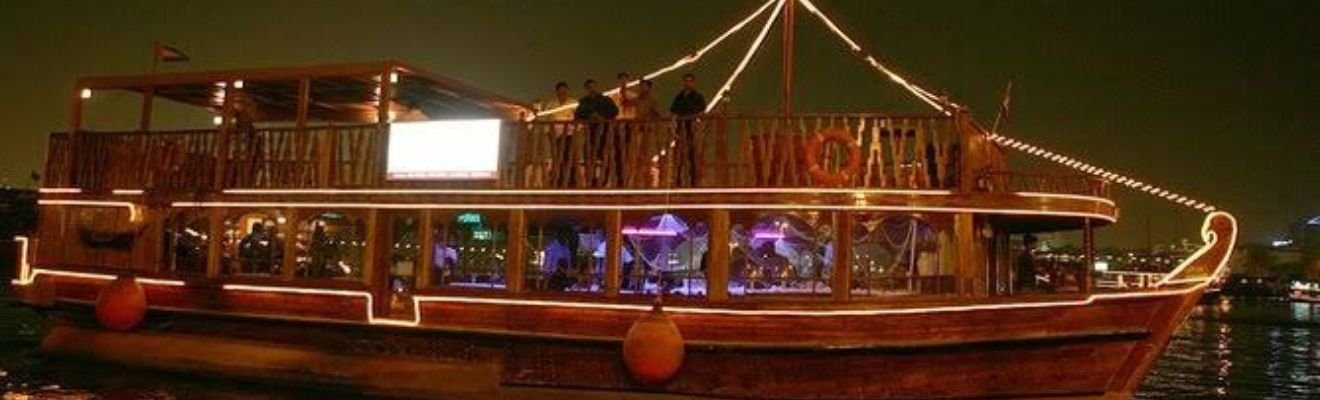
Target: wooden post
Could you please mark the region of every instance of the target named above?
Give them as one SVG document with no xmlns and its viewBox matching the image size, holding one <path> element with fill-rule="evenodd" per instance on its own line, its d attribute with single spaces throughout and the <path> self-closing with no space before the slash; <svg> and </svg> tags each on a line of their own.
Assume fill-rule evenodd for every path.
<svg viewBox="0 0 1320 400">
<path fill-rule="evenodd" d="M 84 167 L 86 156 L 82 154 L 81 137 L 83 118 L 83 108 L 85 100 L 82 96 L 83 86 L 80 81 L 73 93 L 69 116 L 68 127 L 69 143 L 67 156 L 69 161 L 66 180 L 71 186 L 84 187 L 86 183 L 79 180 L 80 172 Z"/>
<path fill-rule="evenodd" d="M 606 247 L 604 275 L 604 289 L 606 297 L 617 297 L 620 290 L 621 272 L 622 228 L 622 212 L 618 210 L 608 210 L 606 214 Z"/>
<path fill-rule="evenodd" d="M 83 129 L 83 109 L 85 100 L 82 96 L 83 90 L 91 90 L 82 86 L 81 81 L 78 86 L 74 88 L 73 99 L 70 110 L 68 125 L 68 129 L 71 135 L 75 134 Z"/>
<path fill-rule="evenodd" d="M 730 236 L 730 218 L 729 211 L 725 209 L 712 209 L 709 214 L 709 221 L 710 230 L 707 269 L 707 286 L 708 300 L 712 302 L 723 302 L 729 300 L 728 285 L 730 277 L 730 261 L 731 257 Z"/>
<path fill-rule="evenodd" d="M 724 187 L 735 186 L 731 181 L 729 172 L 728 151 L 730 139 L 729 134 L 729 119 L 727 115 L 721 115 L 714 122 L 716 132 L 714 136 L 715 144 L 715 170 L 716 177 L 711 184 Z"/>
<path fill-rule="evenodd" d="M 294 280 L 297 267 L 298 245 L 298 224 L 300 223 L 302 216 L 298 209 L 292 208 L 285 213 L 285 223 L 278 226 L 279 232 L 285 235 L 281 275 L 281 279 L 286 280 Z M 308 241 L 310 245 L 310 237 Z"/>
<path fill-rule="evenodd" d="M 222 259 L 221 254 L 223 250 L 222 243 L 224 237 L 225 231 L 223 224 L 224 209 L 220 208 L 207 208 L 208 218 L 209 237 L 208 246 L 208 253 L 206 268 L 206 278 L 213 279 L 220 277 Z"/>
<path fill-rule="evenodd" d="M 525 267 L 527 263 L 527 250 L 525 245 L 527 236 L 527 224 L 525 211 L 521 209 L 514 209 L 510 211 L 507 237 L 508 243 L 506 270 L 506 291 L 513 293 L 520 293 L 524 291 L 524 283 Z"/>
<path fill-rule="evenodd" d="M 832 277 L 832 288 L 833 298 L 837 301 L 848 301 L 851 296 L 852 236 L 852 227 L 853 223 L 851 214 L 845 211 L 836 211 L 832 213 L 834 229 L 834 253 Z"/>
<path fill-rule="evenodd" d="M 389 80 L 395 69 L 390 65 L 379 77 L 379 84 L 380 92 L 377 109 L 376 157 L 375 168 L 372 172 L 371 182 L 379 186 L 385 182 L 385 166 L 387 162 L 389 137 L 390 108 L 393 96 L 393 85 Z"/>
<path fill-rule="evenodd" d="M 421 230 L 419 240 L 421 247 L 418 260 L 416 262 L 417 268 L 415 287 L 420 288 L 424 288 L 430 285 L 431 279 L 430 275 L 433 267 L 434 251 L 434 210 L 425 209 L 421 211 L 419 224 Z"/>
<path fill-rule="evenodd" d="M 164 209 L 142 206 L 140 210 L 140 215 L 146 227 L 145 231 L 137 241 L 134 247 L 132 258 L 135 269 L 157 272 L 161 271 L 161 266 L 167 261 L 162 257 L 163 251 L 164 225 L 168 217 L 168 209 Z"/>
<path fill-rule="evenodd" d="M 979 242 L 978 233 L 975 228 L 975 215 L 970 213 L 959 213 L 954 216 L 954 229 L 956 245 L 957 263 L 955 274 L 957 291 L 960 295 L 967 296 L 974 294 L 976 277 L 981 276 L 980 267 L 983 263 L 977 259 L 976 247 Z"/>
<path fill-rule="evenodd" d="M 1077 276 L 1078 286 L 1079 291 L 1084 292 L 1089 292 L 1091 288 L 1092 273 L 1095 263 L 1094 227 L 1091 218 L 1084 218 L 1084 230 L 1083 235 L 1084 255 L 1083 264 Z"/>
<path fill-rule="evenodd" d="M 226 184 L 226 178 L 230 155 L 229 151 L 234 120 L 233 116 L 234 110 L 233 94 L 228 93 L 227 87 L 223 99 L 221 116 L 222 122 L 219 128 L 217 142 L 217 153 L 213 186 L 216 191 L 222 191 Z"/>
<path fill-rule="evenodd" d="M 306 130 L 308 117 L 308 112 L 310 100 L 310 78 L 303 78 L 299 80 L 299 90 L 295 124 L 294 138 L 295 148 L 293 158 L 297 164 L 294 173 L 299 186 L 307 183 L 307 174 L 311 172 L 311 160 L 304 161 L 303 157 L 308 154 L 308 144 L 312 138 L 309 138 Z"/>
<path fill-rule="evenodd" d="M 366 237 L 365 239 L 368 244 L 364 251 L 362 277 L 363 281 L 369 286 L 376 287 L 379 282 L 376 278 L 376 273 L 379 268 L 377 257 L 380 253 L 379 248 L 381 244 L 379 234 L 379 210 L 374 208 L 367 211 L 366 231 Z"/>
<path fill-rule="evenodd" d="M 140 111 L 139 127 L 139 131 L 144 132 L 148 132 L 151 130 L 154 100 L 154 85 L 150 85 L 145 87 L 142 93 L 142 98 L 143 100 Z"/>
<path fill-rule="evenodd" d="M 795 16 L 796 0 L 786 0 L 783 6 L 782 15 L 783 20 L 782 26 L 783 32 L 782 45 L 783 49 L 782 80 L 783 90 L 782 97 L 783 114 L 786 118 L 792 114 L 792 95 L 795 40 Z"/>
</svg>

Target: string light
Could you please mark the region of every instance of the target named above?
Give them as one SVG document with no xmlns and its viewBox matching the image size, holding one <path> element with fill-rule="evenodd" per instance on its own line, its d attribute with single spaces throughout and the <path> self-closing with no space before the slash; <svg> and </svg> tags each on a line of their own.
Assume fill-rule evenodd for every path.
<svg viewBox="0 0 1320 400">
<path fill-rule="evenodd" d="M 866 62 L 894 82 L 910 92 L 916 97 L 941 112 L 949 113 L 945 106 L 940 104 L 939 97 L 924 89 L 910 82 L 887 67 L 870 54 L 866 54 L 862 48 L 850 37 L 845 33 L 827 16 L 809 0 L 799 0 L 802 5 L 819 19 L 838 37 L 843 41 L 853 53 L 861 57 Z M 956 108 L 956 104 L 943 100 Z"/>
<path fill-rule="evenodd" d="M 694 53 L 686 55 L 670 65 L 645 75 L 643 79 L 651 80 L 669 72 L 676 70 L 701 59 L 706 53 L 743 28 L 762 14 L 773 5 L 777 4 L 781 0 L 768 0 L 761 7 L 738 23 L 734 25 L 700 49 Z M 564 111 L 576 107 L 576 102 L 537 112 L 536 116 L 544 116 Z M 619 93 L 619 88 L 615 88 L 602 93 L 607 96 Z M 627 83 L 631 86 L 640 83 L 640 79 Z"/>
<path fill-rule="evenodd" d="M 1162 198 L 1178 205 L 1188 207 L 1206 213 L 1214 212 L 1216 208 L 1205 203 L 1175 192 L 1133 179 L 1118 173 L 1094 166 L 1030 144 L 995 133 L 986 134 L 987 138 L 1002 146 L 1040 157 L 1046 160 L 1071 168 L 1096 177 L 1106 181 L 1118 184 Z M 802 0 L 805 4 L 810 0 Z"/>
<path fill-rule="evenodd" d="M 778 0 L 775 8 L 769 17 L 756 38 L 750 46 L 739 63 L 720 89 L 716 93 L 707 107 L 706 112 L 709 112 L 719 105 L 721 101 L 758 51 L 768 33 L 778 19 L 778 16 L 784 7 L 784 0 Z"/>
</svg>

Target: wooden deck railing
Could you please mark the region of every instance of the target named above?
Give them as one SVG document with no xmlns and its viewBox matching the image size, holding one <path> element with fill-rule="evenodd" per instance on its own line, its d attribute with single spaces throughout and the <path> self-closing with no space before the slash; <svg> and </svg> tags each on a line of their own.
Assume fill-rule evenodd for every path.
<svg viewBox="0 0 1320 400">
<path fill-rule="evenodd" d="M 1109 182 L 1095 177 L 1074 174 L 1070 175 L 1046 174 L 1005 171 L 995 171 L 981 174 L 976 185 L 977 190 L 992 192 L 1020 192 L 1053 193 L 1081 195 L 1105 198 L 1110 198 L 1110 191 Z"/>
<path fill-rule="evenodd" d="M 506 159 L 504 182 L 515 187 L 639 188 L 648 187 L 816 187 L 805 150 L 813 137 L 822 132 L 845 132 L 861 154 L 860 166 L 839 187 L 947 188 L 957 186 L 960 139 L 950 119 L 935 117 L 895 117 L 856 115 L 823 116 L 706 118 L 698 120 L 669 120 L 654 122 L 530 122 L 515 129 L 516 152 Z M 847 149 L 837 144 L 821 146 L 820 168 L 831 172 L 843 170 L 849 156 Z"/>
<path fill-rule="evenodd" d="M 480 184 L 486 187 L 517 188 L 820 187 L 806 152 L 810 142 L 823 132 L 847 137 L 846 142 L 820 146 L 818 169 L 832 173 L 846 169 L 854 145 L 860 155 L 856 170 L 834 186 L 862 188 L 957 189 L 962 179 L 964 136 L 955 128 L 953 118 L 935 116 L 809 115 L 788 117 L 717 117 L 687 120 L 584 122 L 505 122 L 499 179 Z M 76 187 L 87 189 L 145 189 L 173 192 L 201 192 L 232 188 L 329 188 L 443 185 L 447 183 L 389 182 L 384 178 L 387 135 L 379 134 L 379 125 L 365 125 L 271 128 L 232 132 L 222 141 L 217 130 L 161 132 L 82 132 L 76 135 L 52 134 L 47 159 L 47 186 Z M 1056 192 L 1108 196 L 1106 184 L 1078 177 L 1052 177 L 993 173 L 980 176 L 976 190 Z"/>
<path fill-rule="evenodd" d="M 290 127 L 231 133 L 227 146 L 222 150 L 217 130 L 203 130 L 160 132 L 83 132 L 73 136 L 63 133 L 52 134 L 47 161 L 47 186 L 66 186 L 90 189 L 150 189 L 164 191 L 193 192 L 227 188 L 275 188 L 364 187 L 378 184 L 384 165 L 379 150 L 384 144 L 376 125 L 308 127 L 302 135 Z M 217 176 L 222 154 L 224 162 L 223 172 Z M 222 185 L 215 185 L 216 179 L 221 179 Z"/>
</svg>

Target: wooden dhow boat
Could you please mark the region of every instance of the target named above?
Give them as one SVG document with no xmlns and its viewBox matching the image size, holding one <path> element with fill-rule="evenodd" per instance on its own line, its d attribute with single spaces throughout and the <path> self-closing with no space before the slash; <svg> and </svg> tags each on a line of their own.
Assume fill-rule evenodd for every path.
<svg viewBox="0 0 1320 400">
<path fill-rule="evenodd" d="M 1068 176 L 1011 172 L 1006 153 L 1019 150 L 1073 167 L 1073 161 L 983 128 L 963 109 L 912 84 L 864 53 L 808 0 L 770 0 L 734 29 L 770 13 L 743 66 L 774 23 L 806 9 L 845 39 L 863 60 L 937 110 L 930 114 L 799 114 L 743 115 L 720 110 L 691 119 L 554 121 L 537 118 L 549 113 L 402 62 L 81 78 L 73 97 L 69 132 L 50 135 L 38 233 L 19 239 L 23 257 L 13 286 L 23 301 L 61 316 L 42 346 L 49 351 L 141 366 L 265 380 L 284 380 L 376 394 L 481 398 L 557 397 L 619 391 L 729 398 L 807 399 L 837 398 L 1123 397 L 1131 394 L 1232 251 L 1237 225 L 1230 215 L 1093 166 Z M 1092 285 L 1093 230 L 1117 221 L 1120 209 L 1110 198 L 1111 186 L 1135 187 L 1208 212 L 1201 230 L 1204 247 L 1150 288 L 1110 289 Z M 1050 291 L 1015 288 L 1014 253 L 1024 234 L 1081 230 L 1088 260 L 1076 271 L 1056 271 Z M 82 115 L 104 93 L 137 94 L 143 99 L 138 129 L 108 133 L 85 128 Z M 164 100 L 206 111 L 217 125 L 206 129 L 165 131 L 153 127 L 153 104 Z M 701 57 L 685 56 L 672 70 Z M 727 93 L 737 73 L 714 97 Z"/>
</svg>

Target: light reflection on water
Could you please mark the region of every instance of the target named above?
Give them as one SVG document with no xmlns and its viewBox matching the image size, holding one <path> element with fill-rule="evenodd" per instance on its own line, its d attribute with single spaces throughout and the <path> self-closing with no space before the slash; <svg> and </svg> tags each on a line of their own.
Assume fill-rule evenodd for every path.
<svg viewBox="0 0 1320 400">
<path fill-rule="evenodd" d="M 1139 399 L 1193 398 L 1221 399 L 1320 399 L 1320 324 L 1320 304 L 1291 303 L 1282 301 L 1226 300 L 1215 304 L 1198 306 L 1186 323 L 1177 330 L 1168 347 L 1136 394 Z M 5 399 L 262 399 L 344 398 L 344 393 L 327 394 L 231 382 L 191 379 L 182 376 L 129 370 L 103 365 L 85 365 L 45 359 L 36 351 L 41 321 L 29 311 L 0 303 L 0 391 Z"/>
<path fill-rule="evenodd" d="M 1176 331 L 1168 347 L 1140 388 L 1137 397 L 1143 399 L 1186 398 L 1278 399 L 1320 399 L 1320 345 L 1316 341 L 1320 326 L 1320 304 L 1295 303 L 1275 300 L 1240 300 L 1221 299 L 1219 303 L 1198 306 L 1186 323 Z"/>
</svg>

